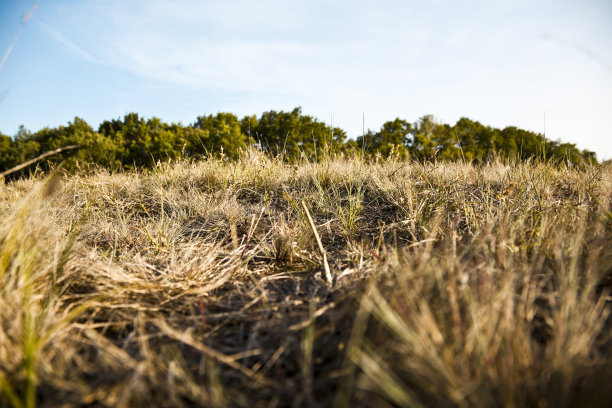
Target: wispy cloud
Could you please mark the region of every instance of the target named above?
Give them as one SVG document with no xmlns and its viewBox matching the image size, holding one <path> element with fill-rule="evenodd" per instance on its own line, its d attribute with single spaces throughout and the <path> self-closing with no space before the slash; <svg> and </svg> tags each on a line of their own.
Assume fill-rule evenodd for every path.
<svg viewBox="0 0 612 408">
<path fill-rule="evenodd" d="M 325 2 L 272 1 L 255 3 L 246 1 L 208 2 L 154 2 L 109 3 L 105 8 L 104 28 L 98 31 L 95 21 L 81 20 L 80 38 L 94 32 L 96 37 L 89 42 L 101 60 L 142 77 L 197 89 L 222 89 L 247 92 L 283 92 L 295 95 L 296 99 L 341 92 L 346 95 L 369 94 L 399 91 L 418 80 L 422 82 L 436 80 L 444 76 L 442 59 L 453 53 L 452 36 L 442 37 L 435 35 L 438 27 L 422 22 L 399 2 L 376 3 L 372 2 L 336 2 L 331 6 Z"/>
<path fill-rule="evenodd" d="M 98 59 L 96 58 L 82 47 L 78 45 L 66 35 L 43 20 L 44 19 L 34 18 L 36 25 L 40 27 L 63 48 L 74 55 L 81 60 L 93 63 L 99 63 Z"/>
</svg>

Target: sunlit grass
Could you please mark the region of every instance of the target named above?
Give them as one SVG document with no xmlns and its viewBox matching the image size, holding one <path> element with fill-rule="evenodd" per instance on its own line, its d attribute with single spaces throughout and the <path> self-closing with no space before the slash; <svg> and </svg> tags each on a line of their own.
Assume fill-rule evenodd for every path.
<svg viewBox="0 0 612 408">
<path fill-rule="evenodd" d="M 375 406 L 607 406 L 612 402 L 607 380 L 612 377 L 611 301 L 612 275 L 612 170 L 608 165 L 574 168 L 536 162 L 487 164 L 402 162 L 392 159 L 369 163 L 358 157 L 321 157 L 319 161 L 290 164 L 251 150 L 236 162 L 214 159 L 198 162 L 161 163 L 151 172 L 94 173 L 13 181 L 0 189 L 0 406 Z"/>
</svg>

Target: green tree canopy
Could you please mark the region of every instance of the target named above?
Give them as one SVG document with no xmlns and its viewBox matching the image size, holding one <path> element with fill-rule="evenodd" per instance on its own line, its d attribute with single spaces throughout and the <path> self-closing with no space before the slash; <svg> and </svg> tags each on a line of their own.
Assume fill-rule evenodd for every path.
<svg viewBox="0 0 612 408">
<path fill-rule="evenodd" d="M 73 165 L 73 161 L 76 160 L 86 163 L 97 164 L 109 168 L 117 168 L 120 164 L 117 158 L 117 154 L 121 146 L 114 145 L 113 141 L 94 131 L 86 121 L 76 116 L 73 122 L 69 122 L 67 126 L 60 126 L 57 128 L 46 128 L 42 129 L 35 134 L 35 139 L 39 145 L 39 153 L 45 152 L 69 145 L 80 145 L 81 147 L 78 151 L 59 154 L 48 159 L 49 163 L 58 163 L 70 157 L 71 162 L 65 165 L 69 167 Z"/>
<path fill-rule="evenodd" d="M 216 153 L 221 151 L 230 158 L 234 158 L 238 157 L 240 151 L 244 151 L 249 140 L 247 136 L 241 131 L 241 123 L 235 115 L 231 113 L 219 113 L 215 115 L 199 116 L 192 127 L 205 131 L 206 135 L 202 132 L 200 141 L 209 154 Z"/>
<path fill-rule="evenodd" d="M 395 120 L 384 123 L 379 131 L 375 133 L 369 130 L 366 134 L 357 138 L 357 145 L 364 146 L 367 151 L 374 154 L 379 153 L 385 156 L 389 156 L 392 152 L 398 155 L 402 158 L 405 158 L 407 154 L 407 147 L 412 146 L 413 131 L 412 124 L 402 119 L 396 118 Z"/>
<path fill-rule="evenodd" d="M 301 108 L 297 107 L 290 112 L 267 111 L 263 113 L 256 123 L 253 136 L 257 142 L 261 143 L 261 147 L 275 156 L 281 154 L 289 158 L 297 158 L 301 156 L 314 157 L 318 151 L 332 152 L 341 150 L 347 134 L 337 127 L 333 128 L 319 121 L 311 116 L 302 114 Z M 254 121 L 250 119 L 242 122 L 253 126 Z M 243 123 L 243 131 L 245 126 Z"/>
</svg>

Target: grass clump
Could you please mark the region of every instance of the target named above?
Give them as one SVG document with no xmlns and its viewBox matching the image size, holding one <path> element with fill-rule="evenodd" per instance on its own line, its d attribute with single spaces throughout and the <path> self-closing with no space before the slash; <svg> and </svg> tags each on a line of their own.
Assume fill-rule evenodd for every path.
<svg viewBox="0 0 612 408">
<path fill-rule="evenodd" d="M 612 168 L 605 165 L 577 168 L 536 162 L 472 164 L 458 163 L 415 163 L 384 159 L 371 164 L 359 158 L 323 157 L 320 162 L 289 164 L 252 150 L 236 161 L 211 160 L 159 164 L 153 171 L 57 176 L 10 182 L 0 189 L 0 280 L 0 406 L 460 406 L 609 406 L 612 394 L 604 382 L 612 376 L 611 253 Z"/>
</svg>

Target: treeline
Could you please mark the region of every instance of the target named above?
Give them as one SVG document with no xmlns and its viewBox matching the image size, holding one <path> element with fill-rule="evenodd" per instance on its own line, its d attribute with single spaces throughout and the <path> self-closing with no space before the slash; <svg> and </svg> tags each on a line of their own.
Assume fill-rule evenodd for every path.
<svg viewBox="0 0 612 408">
<path fill-rule="evenodd" d="M 384 123 L 378 132 L 368 131 L 364 136 L 356 138 L 357 145 L 364 145 L 369 153 L 379 153 L 384 156 L 394 153 L 403 158 L 408 156 L 418 159 L 429 159 L 434 157 L 444 160 L 464 159 L 470 161 L 479 161 L 495 155 L 504 158 L 510 158 L 522 160 L 533 158 L 548 160 L 552 159 L 574 164 L 597 162 L 595 153 L 587 150 L 579 150 L 574 144 L 546 139 L 542 134 L 524 130 L 512 126 L 501 129 L 493 128 L 464 117 L 460 119 L 453 126 L 436 122 L 432 115 L 425 115 L 413 124 L 400 118 Z"/>
<path fill-rule="evenodd" d="M 86 121 L 77 117 L 66 125 L 55 128 L 45 128 L 33 133 L 22 126 L 13 138 L 0 133 L 0 173 L 48 151 L 68 145 L 77 144 L 82 147 L 77 151 L 62 153 L 46 160 L 41 166 L 51 166 L 70 157 L 72 165 L 95 164 L 113 170 L 135 168 L 151 168 L 159 161 L 181 158 L 198 159 L 214 155 L 234 159 L 250 145 L 276 156 L 281 155 L 285 160 L 316 159 L 318 154 L 329 154 L 354 152 L 379 157 L 395 156 L 399 158 L 479 161 L 495 155 L 505 158 L 523 159 L 538 158 L 576 164 L 596 162 L 595 153 L 579 149 L 573 144 L 549 140 L 540 134 L 512 127 L 497 129 L 463 117 L 453 126 L 436 122 L 430 114 L 413 123 L 399 118 L 385 123 L 378 132 L 369 131 L 355 140 L 347 138 L 346 132 L 339 128 L 329 126 L 297 108 L 289 112 L 269 111 L 240 119 L 232 113 L 219 113 L 215 115 L 199 116 L 193 124 L 165 123 L 157 118 L 144 119 L 136 113 L 126 114 L 123 118 L 104 121 L 95 131 Z"/>
</svg>

